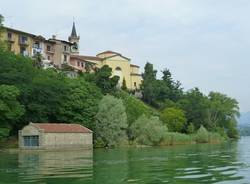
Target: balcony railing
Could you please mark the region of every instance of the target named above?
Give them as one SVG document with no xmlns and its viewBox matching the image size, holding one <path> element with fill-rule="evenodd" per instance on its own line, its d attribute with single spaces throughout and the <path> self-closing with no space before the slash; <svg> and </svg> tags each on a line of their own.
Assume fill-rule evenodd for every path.
<svg viewBox="0 0 250 184">
<path fill-rule="evenodd" d="M 55 51 L 55 49 L 54 48 L 48 49 L 50 50 L 46 49 L 46 51 L 50 53 L 54 53 Z"/>
<path fill-rule="evenodd" d="M 22 37 L 20 37 L 19 40 L 19 44 L 22 45 L 26 45 L 27 47 L 28 43 L 28 38 L 26 36 L 25 39 Z"/>
<path fill-rule="evenodd" d="M 13 36 L 9 37 L 7 37 L 7 41 L 12 42 L 14 42 L 15 41 Z"/>
</svg>

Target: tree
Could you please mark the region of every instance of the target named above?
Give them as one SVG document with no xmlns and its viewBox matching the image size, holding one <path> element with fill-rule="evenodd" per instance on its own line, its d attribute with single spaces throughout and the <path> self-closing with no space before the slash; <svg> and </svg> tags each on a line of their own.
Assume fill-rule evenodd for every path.
<svg viewBox="0 0 250 184">
<path fill-rule="evenodd" d="M 190 123 L 187 128 L 187 133 L 189 134 L 193 134 L 195 132 L 195 128 L 193 124 L 194 123 Z"/>
<path fill-rule="evenodd" d="M 144 68 L 144 73 L 142 75 L 143 80 L 142 83 L 141 88 L 143 96 L 143 101 L 151 105 L 154 105 L 154 100 L 155 102 L 156 97 L 154 89 L 156 82 L 156 75 L 157 71 L 155 70 L 154 69 L 152 64 L 147 62 Z"/>
<path fill-rule="evenodd" d="M 0 49 L 4 50 L 5 48 L 6 50 L 6 44 L 3 40 L 2 42 L 1 36 L 2 38 L 2 34 L 4 30 L 3 25 L 4 18 L 0 13 Z"/>
<path fill-rule="evenodd" d="M 187 121 L 183 110 L 175 108 L 167 108 L 163 110 L 160 117 L 161 121 L 168 127 L 169 131 L 176 132 L 182 132 L 184 129 L 185 125 Z"/>
<path fill-rule="evenodd" d="M 122 86 L 121 89 L 125 91 L 127 90 L 127 87 L 125 78 L 123 78 Z"/>
<path fill-rule="evenodd" d="M 154 116 L 149 117 L 149 118 L 144 115 L 143 115 L 137 119 L 131 127 L 132 134 L 134 138 L 135 141 L 140 144 L 147 145 L 157 145 L 162 141 L 164 137 L 167 132 L 167 127 L 162 124 L 158 117 Z"/>
<path fill-rule="evenodd" d="M 3 25 L 3 17 L 0 13 L 0 27 L 4 26 Z"/>
<path fill-rule="evenodd" d="M 182 99 L 178 101 L 178 106 L 185 111 L 186 116 L 188 123 L 193 123 L 196 131 L 202 124 L 205 128 L 209 127 L 206 120 L 207 116 L 207 112 L 209 104 L 208 98 L 202 93 L 200 91 L 198 88 L 194 88 L 186 93 L 187 94 L 184 94 Z"/>
<path fill-rule="evenodd" d="M 208 95 L 209 103 L 209 107 L 207 113 L 207 121 L 211 128 L 214 129 L 218 127 L 225 128 L 225 130 L 229 129 L 233 129 L 237 130 L 237 125 L 236 118 L 239 117 L 239 108 L 238 103 L 236 100 L 225 95 L 217 92 L 210 92 L 209 97 Z M 234 136 L 237 136 L 237 132 L 236 130 L 236 135 Z M 231 123 L 234 122 L 236 123 Z"/>
<path fill-rule="evenodd" d="M 95 78 L 96 85 L 101 88 L 103 93 L 106 94 L 111 92 L 115 90 L 117 86 L 119 79 L 119 77 L 117 76 L 110 77 L 112 76 L 112 67 L 111 69 L 108 65 L 104 65 L 104 66 L 96 71 Z"/>
<path fill-rule="evenodd" d="M 99 110 L 96 116 L 95 127 L 94 125 L 94 130 L 96 141 L 96 143 L 102 144 L 103 146 L 108 147 L 116 146 L 117 145 L 122 141 L 127 139 L 126 135 L 127 123 L 127 119 L 126 110 L 121 99 L 118 99 L 112 96 L 106 94 L 100 102 L 99 106 Z"/>
<path fill-rule="evenodd" d="M 19 90 L 16 87 L 7 85 L 0 85 L 0 119 L 1 125 L 0 123 L 0 128 L 7 128 L 11 129 L 13 125 L 24 113 L 24 107 L 19 103 L 17 99 L 20 94 Z"/>
<path fill-rule="evenodd" d="M 157 111 L 146 104 L 144 103 L 140 100 L 132 95 L 129 95 L 127 92 L 121 91 L 118 92 L 114 94 L 117 98 L 119 98 L 123 100 L 123 103 L 126 109 L 127 119 L 128 125 L 127 134 L 129 139 L 131 140 L 133 139 L 130 127 L 131 127 L 136 120 L 141 116 L 144 115 L 148 117 L 153 116 L 157 116 L 158 114 L 158 112 Z"/>
<path fill-rule="evenodd" d="M 173 80 L 171 72 L 167 69 L 166 68 L 163 72 L 162 70 L 163 78 L 162 76 L 163 85 L 165 85 L 168 90 L 166 90 L 165 95 L 165 100 L 166 98 L 171 100 L 175 102 L 179 100 L 181 97 L 183 93 L 181 86 L 181 83 L 179 81 L 175 81 Z"/>
<path fill-rule="evenodd" d="M 39 69 L 43 68 L 43 66 L 42 55 L 40 53 L 36 53 L 38 54 L 35 54 L 34 59 L 34 67 L 39 68 Z"/>
<path fill-rule="evenodd" d="M 93 126 L 94 118 L 98 111 L 98 105 L 102 97 L 102 94 L 100 89 L 96 87 L 93 83 L 89 83 L 82 79 L 68 79 L 66 85 L 67 83 L 68 89 L 64 99 L 63 98 L 61 102 L 59 114 L 58 113 L 57 118 L 59 122 L 74 123 L 78 123 L 83 125 L 91 129 L 95 128 Z"/>
</svg>

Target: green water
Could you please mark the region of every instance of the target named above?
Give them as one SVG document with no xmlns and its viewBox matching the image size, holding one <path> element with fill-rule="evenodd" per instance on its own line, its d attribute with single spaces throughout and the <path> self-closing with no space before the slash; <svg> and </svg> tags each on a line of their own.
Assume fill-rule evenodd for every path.
<svg viewBox="0 0 250 184">
<path fill-rule="evenodd" d="M 227 184 L 250 183 L 250 137 L 244 137 L 237 143 L 229 143 L 221 145 L 195 145 L 181 146 L 162 148 L 116 149 L 112 150 L 98 149 L 92 151 L 72 151 L 56 152 L 0 153 L 0 184 L 18 183 L 55 184 L 88 184 L 93 183 L 100 184 L 141 183 L 153 184 L 168 183 L 175 184 L 216 183 Z"/>
</svg>

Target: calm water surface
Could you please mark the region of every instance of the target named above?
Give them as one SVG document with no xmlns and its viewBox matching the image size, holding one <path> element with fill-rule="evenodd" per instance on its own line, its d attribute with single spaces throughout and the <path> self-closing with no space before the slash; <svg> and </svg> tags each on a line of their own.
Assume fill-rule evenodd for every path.
<svg viewBox="0 0 250 184">
<path fill-rule="evenodd" d="M 221 145 L 194 145 L 170 147 L 164 148 L 116 149 L 112 150 L 98 149 L 93 152 L 89 151 L 70 151 L 58 152 L 0 153 L 0 184 L 18 183 L 53 184 L 88 184 L 92 183 L 101 184 L 111 184 L 136 183 L 140 184 L 144 183 L 151 184 L 169 183 L 174 184 L 216 183 L 221 184 L 250 184 L 250 137 L 244 137 L 237 143 L 229 143 Z"/>
</svg>

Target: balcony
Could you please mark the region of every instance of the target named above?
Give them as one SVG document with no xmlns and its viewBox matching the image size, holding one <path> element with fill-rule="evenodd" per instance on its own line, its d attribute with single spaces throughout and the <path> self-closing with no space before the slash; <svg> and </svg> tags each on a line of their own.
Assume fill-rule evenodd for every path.
<svg viewBox="0 0 250 184">
<path fill-rule="evenodd" d="M 51 45 L 47 45 L 46 50 L 47 53 L 54 54 L 55 50 Z"/>
<path fill-rule="evenodd" d="M 13 35 L 12 37 L 7 37 L 7 41 L 13 43 L 15 42 Z"/>
<path fill-rule="evenodd" d="M 28 38 L 24 36 L 20 36 L 19 39 L 19 44 L 24 46 L 28 46 Z"/>
</svg>

